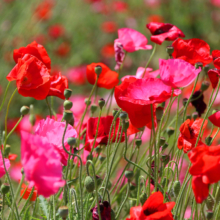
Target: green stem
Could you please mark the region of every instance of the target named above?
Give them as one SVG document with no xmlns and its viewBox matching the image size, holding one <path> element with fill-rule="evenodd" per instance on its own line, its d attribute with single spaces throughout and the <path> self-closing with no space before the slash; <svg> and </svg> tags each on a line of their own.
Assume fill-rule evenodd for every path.
<svg viewBox="0 0 220 220">
<path fill-rule="evenodd" d="M 0 107 L 0 113 L 2 109 L 5 101 L 8 90 L 11 82 L 8 82 L 8 84 L 4 93 L 3 99 Z"/>
<path fill-rule="evenodd" d="M 14 131 L 17 127 L 21 121 L 23 117 L 24 116 L 20 116 L 20 119 L 18 120 L 16 124 L 9 133 L 6 138 L 6 144 L 7 142 L 7 141 L 10 136 Z"/>
<path fill-rule="evenodd" d="M 218 129 L 213 137 L 211 141 L 211 145 L 212 143 L 218 134 L 220 129 L 219 127 Z"/>
<path fill-rule="evenodd" d="M 45 98 L 47 99 L 45 99 L 49 110 L 50 118 L 52 118 L 52 112 L 50 104 L 49 105 L 48 97 Z"/>
</svg>

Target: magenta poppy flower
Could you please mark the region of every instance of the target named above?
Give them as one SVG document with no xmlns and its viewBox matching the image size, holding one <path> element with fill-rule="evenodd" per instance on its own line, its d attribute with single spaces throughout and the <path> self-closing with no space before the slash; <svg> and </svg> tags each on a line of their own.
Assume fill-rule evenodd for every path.
<svg viewBox="0 0 220 220">
<path fill-rule="evenodd" d="M 23 131 L 21 133 L 21 160 L 24 170 L 26 179 L 31 184 L 28 186 L 32 187 L 35 186 L 37 190 L 39 195 L 43 195 L 44 197 L 48 197 L 58 192 L 59 188 L 64 186 L 65 182 L 62 178 L 62 174 L 61 157 L 59 153 L 56 149 L 53 144 L 52 144 L 44 137 L 37 135 L 33 135 Z"/>
<path fill-rule="evenodd" d="M 201 68 L 197 69 L 192 65 L 189 63 L 183 60 L 179 59 L 167 59 L 169 60 L 160 59 L 159 61 L 160 77 L 163 82 L 167 85 L 172 87 L 175 88 L 185 87 L 189 85 L 193 82 L 200 72 L 201 70 Z"/>
<path fill-rule="evenodd" d="M 151 22 L 145 26 L 150 30 L 150 31 L 152 35 L 151 37 L 151 41 L 157 44 L 161 45 L 165 40 L 168 41 L 173 41 L 177 39 L 179 37 L 185 37 L 184 33 L 178 28 L 177 27 L 173 25 L 168 23 Z"/>
<path fill-rule="evenodd" d="M 3 160 L 1 152 L 0 153 L 0 178 L 5 175 L 5 171 L 3 163 Z M 8 170 L 10 166 L 10 162 L 9 159 L 5 159 L 7 158 L 3 159 L 5 160 L 5 165 L 7 170 Z"/>
<path fill-rule="evenodd" d="M 115 87 L 115 98 L 118 106 L 128 113 L 131 122 L 135 127 L 140 128 L 147 125 L 151 122 L 151 109 L 150 104 L 161 103 L 165 101 L 171 97 L 172 91 L 171 87 L 164 84 L 161 79 L 157 78 L 150 78 L 138 79 L 134 77 L 131 77 L 124 80 L 121 85 Z M 172 95 L 176 96 L 180 94 L 182 90 L 175 89 Z"/>
<path fill-rule="evenodd" d="M 70 82 L 76 85 L 81 85 L 85 84 L 87 80 L 86 76 L 86 72 L 87 66 L 85 65 L 81 66 L 74 67 L 72 68 L 67 71 L 67 77 Z"/>
<path fill-rule="evenodd" d="M 148 50 L 152 49 L 152 47 L 151 45 L 147 45 L 148 41 L 146 37 L 144 35 L 137 31 L 130 28 L 122 28 L 118 30 L 118 39 L 115 40 L 115 43 L 118 42 L 122 44 L 124 50 L 131 53 L 136 51 L 139 50 Z"/>
<path fill-rule="evenodd" d="M 39 121 L 38 125 L 36 129 L 35 134 L 40 135 L 38 136 L 45 137 L 48 141 L 48 142 L 54 146 L 60 154 L 61 156 L 61 162 L 65 165 L 67 165 L 68 155 L 63 149 L 62 142 L 62 138 L 65 126 L 65 122 L 60 122 L 53 120 L 55 119 L 46 118 L 46 120 L 42 119 L 44 120 Z M 70 137 L 77 137 L 77 133 L 76 131 L 72 126 L 68 125 L 65 136 L 64 142 L 65 146 L 68 151 L 70 150 L 70 146 L 67 143 L 67 139 Z"/>
<path fill-rule="evenodd" d="M 218 127 L 220 127 L 220 111 L 217 111 L 217 112 L 208 117 L 208 118 L 212 124 Z"/>
</svg>

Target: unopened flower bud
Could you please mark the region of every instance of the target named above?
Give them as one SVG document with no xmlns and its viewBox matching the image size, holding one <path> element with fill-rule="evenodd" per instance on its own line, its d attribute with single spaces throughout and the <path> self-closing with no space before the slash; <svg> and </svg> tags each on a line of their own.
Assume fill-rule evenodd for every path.
<svg viewBox="0 0 220 220">
<path fill-rule="evenodd" d="M 64 95 L 66 99 L 69 99 L 72 94 L 72 90 L 70 89 L 65 89 L 64 91 Z"/>
<path fill-rule="evenodd" d="M 65 110 L 63 114 L 63 119 L 68 123 L 70 123 L 73 118 L 73 114 L 72 111 L 69 110 Z"/>
<path fill-rule="evenodd" d="M 145 192 L 142 192 L 141 196 L 140 194 L 140 200 L 142 207 L 144 203 L 145 203 L 147 199 L 147 194 Z"/>
<path fill-rule="evenodd" d="M 189 98 L 183 98 L 182 102 L 183 106 L 186 106 L 188 99 Z"/>
<path fill-rule="evenodd" d="M 156 117 L 158 121 L 160 121 L 163 115 L 163 111 L 164 112 L 163 110 L 165 109 L 161 107 L 157 107 L 156 110 Z"/>
<path fill-rule="evenodd" d="M 76 138 L 72 137 L 69 137 L 67 140 L 68 145 L 73 146 L 76 144 Z"/>
<path fill-rule="evenodd" d="M 198 61 L 195 65 L 195 67 L 196 69 L 201 68 L 203 68 L 203 63 L 199 62 Z"/>
<path fill-rule="evenodd" d="M 163 146 L 165 143 L 166 139 L 164 137 L 160 137 L 159 144 L 159 146 Z"/>
<path fill-rule="evenodd" d="M 86 161 L 91 160 L 92 162 L 93 158 L 93 155 L 91 154 L 89 154 L 86 159 L 88 160 Z"/>
<path fill-rule="evenodd" d="M 63 104 L 65 110 L 70 110 L 72 108 L 73 104 L 71 101 L 67 100 L 65 100 Z"/>
<path fill-rule="evenodd" d="M 175 131 L 173 127 L 168 127 L 166 130 L 167 133 L 169 137 L 173 135 Z"/>
<path fill-rule="evenodd" d="M 114 117 L 115 117 L 119 110 L 117 108 L 113 109 L 113 113 L 112 111 Z"/>
<path fill-rule="evenodd" d="M 172 53 L 174 52 L 174 47 L 172 46 L 168 46 L 166 47 L 166 51 L 170 57 L 171 55 L 172 57 Z"/>
<path fill-rule="evenodd" d="M 102 97 L 101 99 L 99 99 L 98 103 L 101 110 L 103 108 L 105 104 L 105 101 Z"/>
<path fill-rule="evenodd" d="M 29 107 L 27 106 L 22 106 L 20 110 L 21 115 L 23 116 L 28 114 L 29 112 Z"/>
<path fill-rule="evenodd" d="M 95 150 L 98 154 L 99 153 L 102 151 L 102 148 L 98 146 L 98 147 L 95 148 Z"/>
<path fill-rule="evenodd" d="M 11 149 L 10 145 L 6 145 L 5 149 L 4 150 L 4 157 L 8 157 L 9 154 Z"/>
<path fill-rule="evenodd" d="M 68 207 L 66 206 L 61 206 L 63 207 L 59 207 L 58 212 L 60 217 L 64 220 L 68 217 Z"/>
<path fill-rule="evenodd" d="M 95 183 L 92 177 L 91 176 L 87 176 L 85 179 L 85 187 L 88 193 L 89 192 L 90 193 L 94 191 L 95 187 Z"/>
<path fill-rule="evenodd" d="M 205 65 L 203 70 L 207 73 L 210 67 L 208 64 L 206 65 Z"/>
<path fill-rule="evenodd" d="M 141 143 L 142 145 L 142 140 L 140 138 L 136 138 L 138 139 L 135 139 L 135 145 L 138 147 L 140 147 Z"/>
<path fill-rule="evenodd" d="M 166 186 L 168 186 L 169 182 L 169 180 L 165 177 L 164 177 L 161 182 L 161 186 L 164 188 Z"/>
<path fill-rule="evenodd" d="M 129 127 L 129 121 L 127 120 L 125 121 L 124 122 L 124 131 L 128 131 L 127 130 Z"/>
<path fill-rule="evenodd" d="M 213 211 L 209 210 L 206 212 L 206 219 L 209 220 L 213 219 L 214 214 Z"/>
<path fill-rule="evenodd" d="M 210 146 L 212 142 L 212 137 L 206 137 L 205 140 L 206 145 Z"/>
<path fill-rule="evenodd" d="M 161 160 L 165 167 L 167 165 L 170 159 L 170 156 L 168 155 L 162 155 L 161 158 Z"/>
<path fill-rule="evenodd" d="M 187 116 L 186 114 L 186 119 L 190 119 L 190 121 L 192 117 L 190 117 L 192 116 L 188 114 Z"/>
<path fill-rule="evenodd" d="M 210 194 L 209 195 L 205 201 L 206 206 L 208 209 L 209 210 L 213 210 L 214 204 L 215 204 L 215 200 L 213 196 Z"/>
<path fill-rule="evenodd" d="M 207 90 L 209 88 L 210 84 L 211 83 L 207 81 L 203 81 L 201 87 L 201 91 L 203 91 L 203 92 Z"/>
<path fill-rule="evenodd" d="M 8 193 L 10 188 L 9 184 L 5 183 L 4 182 L 1 186 L 1 190 L 2 194 L 7 194 Z"/>
<path fill-rule="evenodd" d="M 119 116 L 122 120 L 128 119 L 127 118 L 128 116 L 126 112 L 121 112 Z"/>
<path fill-rule="evenodd" d="M 96 109 L 97 111 L 98 106 L 94 104 L 92 104 L 90 108 L 92 114 L 95 113 Z"/>
<path fill-rule="evenodd" d="M 195 121 L 199 116 L 197 112 L 193 112 L 195 113 L 192 113 L 192 117 Z"/>
<path fill-rule="evenodd" d="M 162 151 L 163 151 L 169 146 L 168 143 L 165 143 L 162 147 Z"/>
<path fill-rule="evenodd" d="M 99 65 L 97 65 L 94 69 L 96 74 L 99 76 L 100 75 L 102 71 L 102 67 Z"/>
<path fill-rule="evenodd" d="M 36 116 L 34 114 L 30 114 L 29 118 L 29 122 L 30 122 L 32 126 L 34 126 L 36 122 Z"/>
<path fill-rule="evenodd" d="M 131 180 L 132 179 L 134 175 L 133 171 L 129 170 L 126 170 L 125 173 L 125 177 L 129 180 Z"/>
<path fill-rule="evenodd" d="M 180 181 L 179 182 L 178 180 L 174 182 L 173 185 L 173 190 L 176 198 L 179 194 L 181 186 Z"/>
<path fill-rule="evenodd" d="M 91 104 L 91 100 L 90 100 L 87 98 L 84 100 L 85 104 L 89 106 Z"/>
<path fill-rule="evenodd" d="M 104 157 L 100 155 L 99 154 L 99 158 L 100 162 L 102 162 L 107 158 L 105 157 Z"/>
</svg>

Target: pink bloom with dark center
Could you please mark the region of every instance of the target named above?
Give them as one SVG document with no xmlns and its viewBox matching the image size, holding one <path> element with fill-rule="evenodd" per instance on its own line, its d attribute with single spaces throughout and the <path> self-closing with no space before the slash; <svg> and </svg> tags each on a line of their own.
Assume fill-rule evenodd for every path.
<svg viewBox="0 0 220 220">
<path fill-rule="evenodd" d="M 5 171 L 4 167 L 3 160 L 1 152 L 0 153 L 0 178 L 4 176 L 5 175 Z M 6 169 L 8 170 L 10 166 L 10 162 L 9 159 L 4 158 L 5 162 Z"/>
</svg>

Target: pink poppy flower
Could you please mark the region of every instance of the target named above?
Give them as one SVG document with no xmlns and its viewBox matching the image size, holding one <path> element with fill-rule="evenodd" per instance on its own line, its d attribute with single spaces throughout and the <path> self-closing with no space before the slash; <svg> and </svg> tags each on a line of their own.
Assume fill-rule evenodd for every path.
<svg viewBox="0 0 220 220">
<path fill-rule="evenodd" d="M 170 59 L 166 60 L 160 59 L 159 61 L 160 73 L 160 77 L 163 82 L 167 85 L 172 87 L 175 88 L 185 87 L 189 85 L 193 82 L 200 72 L 202 68 L 196 69 L 194 66 L 187 62 L 183 60 L 179 59 Z"/>
<path fill-rule="evenodd" d="M 220 7 L 220 0 L 211 0 L 211 4 L 213 4 L 213 6 Z"/>
<path fill-rule="evenodd" d="M 35 186 L 37 190 L 39 195 L 43 195 L 44 197 L 48 197 L 58 192 L 59 188 L 64 186 L 65 182 L 62 178 L 62 167 L 60 162 L 61 158 L 60 155 L 54 146 L 50 143 L 49 143 L 47 138 L 37 135 L 33 135 L 23 131 L 21 134 L 22 139 L 21 140 L 21 159 L 27 181 L 29 181 L 29 187 Z"/>
<path fill-rule="evenodd" d="M 152 49 L 152 47 L 151 45 L 147 45 L 148 41 L 146 37 L 142 34 L 137 31 L 130 28 L 122 28 L 118 30 L 118 34 L 119 38 L 115 40 L 115 44 L 116 42 L 120 42 L 122 45 L 124 50 L 131 53 L 136 51 L 139 50 L 148 50 Z"/>
<path fill-rule="evenodd" d="M 81 85 L 85 84 L 87 80 L 86 75 L 86 70 L 87 66 L 85 65 L 81 66 L 80 66 L 72 68 L 68 70 L 67 75 L 66 75 L 69 81 L 76 85 Z"/>
<path fill-rule="evenodd" d="M 11 165 L 9 172 L 9 174 L 12 180 L 19 182 L 20 181 L 22 177 L 21 170 L 22 166 L 21 162 L 13 162 Z"/>
<path fill-rule="evenodd" d="M 5 171 L 4 167 L 3 160 L 1 152 L 0 153 L 0 178 L 5 175 Z M 9 159 L 4 158 L 5 162 L 6 169 L 8 170 L 10 166 L 10 162 Z"/>
<path fill-rule="evenodd" d="M 220 111 L 217 111 L 217 112 L 208 117 L 208 118 L 212 124 L 218 127 L 220 127 Z"/>
<path fill-rule="evenodd" d="M 61 162 L 65 165 L 67 165 L 68 155 L 63 149 L 62 142 L 62 138 L 65 126 L 65 122 L 59 122 L 49 118 L 45 118 L 47 119 L 45 121 L 44 119 L 40 121 L 36 129 L 35 134 L 36 134 L 42 137 L 45 137 L 49 143 L 55 147 L 59 153 L 61 157 Z M 67 143 L 67 139 L 70 137 L 77 137 L 77 133 L 75 129 L 72 126 L 68 125 L 65 136 L 64 142 L 65 146 L 68 151 L 70 150 L 70 146 Z"/>
</svg>

